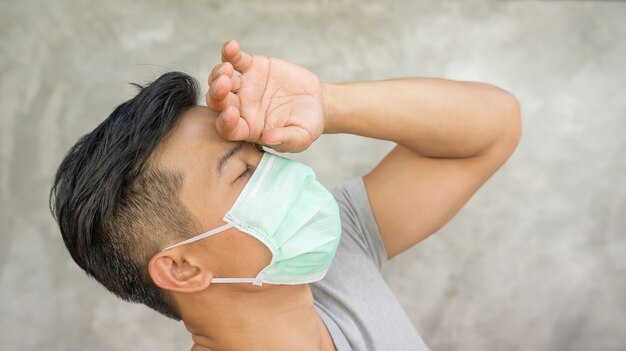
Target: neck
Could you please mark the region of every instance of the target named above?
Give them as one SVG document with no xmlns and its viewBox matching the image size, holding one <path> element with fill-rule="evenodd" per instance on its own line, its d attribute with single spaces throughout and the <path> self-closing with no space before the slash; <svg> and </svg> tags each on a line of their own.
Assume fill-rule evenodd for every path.
<svg viewBox="0 0 626 351">
<path fill-rule="evenodd" d="M 181 303 L 181 299 L 177 299 L 187 329 L 210 350 L 299 350 L 336 351 L 331 337 L 323 321 L 314 307 L 312 294 L 308 284 L 296 285 L 281 285 L 265 284 L 261 287 L 241 284 L 211 284 L 210 288 L 198 295 Z"/>
</svg>

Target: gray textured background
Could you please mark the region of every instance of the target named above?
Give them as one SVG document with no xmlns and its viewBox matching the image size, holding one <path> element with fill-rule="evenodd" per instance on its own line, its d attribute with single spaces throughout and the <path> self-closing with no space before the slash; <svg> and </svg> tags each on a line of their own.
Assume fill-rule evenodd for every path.
<svg viewBox="0 0 626 351">
<path fill-rule="evenodd" d="M 188 350 L 191 344 L 183 325 L 167 320 L 143 306 L 121 302 L 83 274 L 68 256 L 46 205 L 52 175 L 66 150 L 83 134 L 94 128 L 116 105 L 136 92 L 127 82 L 147 82 L 167 70 L 183 70 L 197 77 L 206 89 L 206 75 L 219 60 L 221 43 L 234 37 L 250 52 L 275 56 L 301 64 L 331 82 L 384 79 L 405 76 L 429 76 L 490 82 L 514 93 L 522 103 L 523 137 L 514 155 L 444 229 L 387 264 L 383 273 L 432 350 L 626 350 L 626 101 L 623 90 L 626 85 L 626 2 L 558 1 L 397 1 L 377 2 L 357 0 L 303 2 L 253 1 L 10 1 L 0 1 L 0 350 Z M 324 136 L 297 159 L 310 163 L 327 186 L 366 173 L 394 144 L 347 135 Z"/>
</svg>

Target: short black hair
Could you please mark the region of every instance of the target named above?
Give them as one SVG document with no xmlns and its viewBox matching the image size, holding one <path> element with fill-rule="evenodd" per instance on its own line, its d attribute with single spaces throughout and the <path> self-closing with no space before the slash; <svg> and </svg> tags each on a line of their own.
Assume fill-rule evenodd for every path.
<svg viewBox="0 0 626 351">
<path fill-rule="evenodd" d="M 140 90 L 136 96 L 116 107 L 112 113 L 91 132 L 83 136 L 69 150 L 57 170 L 50 194 L 50 209 L 58 223 L 63 240 L 74 261 L 88 274 L 117 296 L 127 301 L 144 304 L 166 316 L 176 320 L 182 319 L 169 294 L 154 284 L 149 275 L 147 267 L 149 260 L 166 240 L 186 238 L 199 231 L 197 221 L 178 198 L 185 175 L 177 171 L 157 168 L 148 161 L 157 146 L 169 133 L 183 114 L 196 105 L 199 94 L 198 82 L 183 72 L 167 72 L 145 87 L 135 84 Z"/>
</svg>

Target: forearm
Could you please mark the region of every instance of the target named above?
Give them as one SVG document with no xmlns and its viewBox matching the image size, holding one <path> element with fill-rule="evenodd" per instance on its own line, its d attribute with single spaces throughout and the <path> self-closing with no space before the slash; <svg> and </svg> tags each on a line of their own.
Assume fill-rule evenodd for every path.
<svg viewBox="0 0 626 351">
<path fill-rule="evenodd" d="M 507 92 L 489 84 L 433 78 L 400 78 L 390 80 L 334 84 L 322 83 L 322 90 L 325 114 L 325 124 L 324 133 L 349 133 L 379 139 L 393 141 L 423 156 L 459 158 L 480 155 L 500 141 L 511 141 L 516 144 L 521 129 L 519 113 L 519 106 L 515 97 Z"/>
</svg>

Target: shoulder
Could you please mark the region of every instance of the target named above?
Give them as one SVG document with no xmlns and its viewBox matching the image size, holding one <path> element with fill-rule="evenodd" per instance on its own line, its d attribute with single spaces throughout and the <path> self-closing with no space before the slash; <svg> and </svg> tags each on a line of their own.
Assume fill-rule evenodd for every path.
<svg viewBox="0 0 626 351">
<path fill-rule="evenodd" d="M 384 245 L 377 225 L 372 210 L 364 183 L 363 178 L 359 176 L 342 182 L 332 187 L 331 191 L 339 206 L 342 225 L 342 245 L 347 246 L 347 250 L 363 255 L 372 261 L 380 271 L 382 267 L 383 263 L 387 261 L 387 257 Z"/>
</svg>

